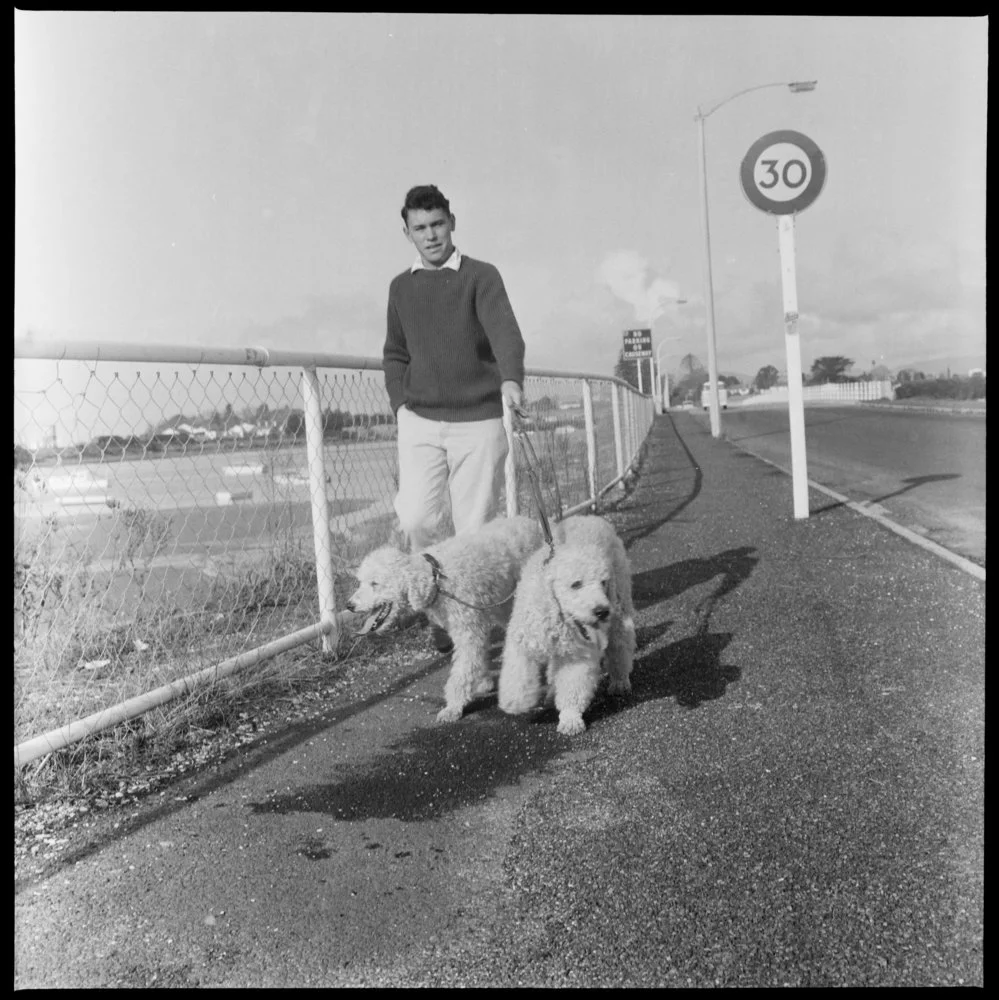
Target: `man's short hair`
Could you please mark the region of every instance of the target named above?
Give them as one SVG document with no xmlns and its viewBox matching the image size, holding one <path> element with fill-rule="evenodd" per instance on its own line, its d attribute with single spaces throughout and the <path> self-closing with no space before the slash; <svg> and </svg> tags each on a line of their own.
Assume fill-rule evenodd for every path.
<svg viewBox="0 0 999 1000">
<path fill-rule="evenodd" d="M 435 185 L 420 185 L 412 188 L 407 192 L 401 213 L 403 221 L 408 224 L 408 213 L 412 210 L 419 210 L 430 211 L 441 208 L 449 217 L 451 215 L 449 201 Z"/>
</svg>

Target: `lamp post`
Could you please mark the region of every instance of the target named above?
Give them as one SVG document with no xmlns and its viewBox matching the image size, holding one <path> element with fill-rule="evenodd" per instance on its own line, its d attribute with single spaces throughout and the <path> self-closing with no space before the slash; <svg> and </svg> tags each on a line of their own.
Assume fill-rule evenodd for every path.
<svg viewBox="0 0 999 1000">
<path fill-rule="evenodd" d="M 661 360 L 661 351 L 665 343 L 682 339 L 678 336 L 661 338 L 657 347 L 652 371 L 653 385 L 653 396 L 656 403 L 656 409 L 661 415 L 668 407 L 668 395 L 664 392 L 660 395 L 663 372 Z M 686 304 L 688 300 L 683 297 L 670 300 L 674 305 Z M 666 380 L 668 385 L 668 374 Z"/>
<path fill-rule="evenodd" d="M 668 372 L 665 376 L 665 382 L 663 382 L 664 374 L 662 366 L 661 355 L 662 348 L 669 342 L 681 339 L 680 337 L 668 337 L 661 340 L 657 347 L 656 354 L 656 370 L 655 391 L 658 397 L 657 402 L 657 409 L 660 414 L 665 413 L 669 406 L 668 384 L 669 380 Z"/>
<path fill-rule="evenodd" d="M 698 123 L 699 141 L 698 149 L 701 184 L 701 212 L 704 241 L 704 257 L 706 324 L 709 377 L 709 403 L 711 435 L 716 438 L 720 436 L 720 416 L 713 288 L 709 223 L 704 121 L 712 114 L 724 105 L 749 92 L 772 87 L 786 87 L 793 93 L 808 92 L 815 89 L 816 81 L 793 81 L 761 84 L 738 91 L 703 112 L 699 105 L 694 119 Z"/>
<path fill-rule="evenodd" d="M 659 397 L 658 410 L 660 414 L 665 413 L 669 406 L 669 378 L 668 373 L 664 373 L 661 357 L 662 348 L 668 343 L 684 339 L 679 336 L 661 338 L 656 350 L 655 361 L 656 374 L 655 387 L 655 393 L 662 393 Z M 679 299 L 677 303 L 686 303 L 686 299 Z"/>
</svg>

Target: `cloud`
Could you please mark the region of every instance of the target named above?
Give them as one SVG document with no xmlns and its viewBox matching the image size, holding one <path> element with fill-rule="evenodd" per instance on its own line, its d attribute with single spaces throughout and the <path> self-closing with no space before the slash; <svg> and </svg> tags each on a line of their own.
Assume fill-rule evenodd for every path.
<svg viewBox="0 0 999 1000">
<path fill-rule="evenodd" d="M 879 321 L 889 315 L 966 308 L 972 300 L 960 279 L 961 265 L 957 251 L 943 240 L 900 240 L 898 236 L 875 230 L 856 240 L 840 239 L 819 267 L 810 267 L 806 260 L 800 272 L 802 287 L 811 286 L 810 310 L 833 323 L 862 323 Z"/>
<path fill-rule="evenodd" d="M 310 296 L 303 313 L 263 324 L 253 324 L 241 331 L 237 338 L 240 346 L 245 345 L 281 348 L 289 350 L 326 352 L 368 357 L 380 356 L 384 342 L 385 330 L 384 303 L 362 293 L 333 293 L 328 295 Z"/>
<path fill-rule="evenodd" d="M 619 250 L 607 254 L 597 269 L 597 282 L 607 288 L 618 298 L 632 307 L 635 322 L 650 324 L 664 313 L 666 305 L 680 298 L 679 287 L 675 281 L 653 274 L 647 260 L 635 250 Z"/>
<path fill-rule="evenodd" d="M 939 239 L 926 236 L 904 239 L 898 234 L 874 227 L 861 238 L 840 240 L 828 246 L 812 245 L 797 260 L 797 289 L 802 357 L 806 369 L 817 356 L 842 355 L 855 359 L 858 370 L 867 370 L 874 361 L 895 369 L 915 358 L 982 356 L 985 350 L 985 294 L 974 255 L 963 258 L 942 233 Z M 766 363 L 783 369 L 786 364 L 781 283 L 776 267 L 765 280 L 724 283 L 716 293 L 716 330 L 719 370 L 753 372 Z"/>
</svg>

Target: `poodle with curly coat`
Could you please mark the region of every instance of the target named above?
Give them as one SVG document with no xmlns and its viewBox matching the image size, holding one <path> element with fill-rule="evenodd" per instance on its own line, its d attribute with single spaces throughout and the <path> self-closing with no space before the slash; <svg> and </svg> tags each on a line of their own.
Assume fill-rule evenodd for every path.
<svg viewBox="0 0 999 1000">
<path fill-rule="evenodd" d="M 452 664 L 445 687 L 445 706 L 436 717 L 439 722 L 457 721 L 473 698 L 492 689 L 489 674 L 490 630 L 495 626 L 505 627 L 511 613 L 514 592 L 526 559 L 545 541 L 539 523 L 529 517 L 497 518 L 476 531 L 452 537 L 411 555 L 389 545 L 370 552 L 357 569 L 358 588 L 345 605 L 348 610 L 365 616 L 360 632 L 386 632 L 406 610 L 425 613 L 431 623 L 447 632 L 453 642 Z"/>
<path fill-rule="evenodd" d="M 553 544 L 534 553 L 523 568 L 507 630 L 498 687 L 499 708 L 510 714 L 524 714 L 538 707 L 544 700 L 553 701 L 559 715 L 558 732 L 570 736 L 585 731 L 584 713 L 591 704 L 603 674 L 608 676 L 608 694 L 628 693 L 636 643 L 629 560 L 623 544 L 611 523 L 598 516 L 583 515 L 562 521 L 553 528 Z"/>
</svg>

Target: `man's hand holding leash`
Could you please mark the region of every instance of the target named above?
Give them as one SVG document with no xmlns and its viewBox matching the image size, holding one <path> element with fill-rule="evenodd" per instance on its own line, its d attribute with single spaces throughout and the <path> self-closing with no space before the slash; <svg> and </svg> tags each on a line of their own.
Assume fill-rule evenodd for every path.
<svg viewBox="0 0 999 1000">
<path fill-rule="evenodd" d="M 511 411 L 521 420 L 529 419 L 529 415 L 524 404 L 523 392 L 520 386 L 517 382 L 510 380 L 502 382 L 501 391 L 503 399 Z"/>
</svg>

